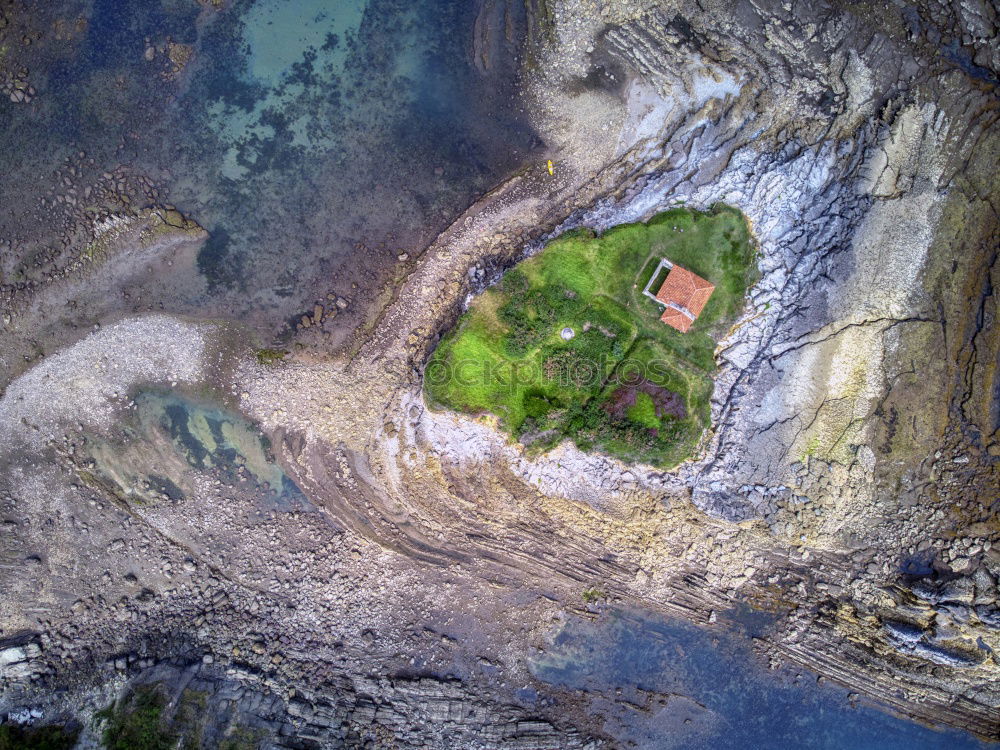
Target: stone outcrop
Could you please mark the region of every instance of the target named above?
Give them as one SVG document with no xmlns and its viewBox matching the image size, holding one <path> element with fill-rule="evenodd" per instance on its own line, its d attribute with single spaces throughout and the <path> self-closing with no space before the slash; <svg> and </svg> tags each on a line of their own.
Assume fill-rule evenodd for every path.
<svg viewBox="0 0 1000 750">
<path fill-rule="evenodd" d="M 6 678 L 21 681 L 1 708 L 29 705 L 38 688 L 68 687 L 80 695 L 101 683 L 193 681 L 283 742 L 350 742 L 357 735 L 411 746 L 448 747 L 443 728 L 484 738 L 487 747 L 580 747 L 601 732 L 571 699 L 557 710 L 520 706 L 511 686 L 528 680 L 523 659 L 556 609 L 580 605 L 581 590 L 707 625 L 734 603 L 749 603 L 779 616 L 758 647 L 773 659 L 803 665 L 904 713 L 997 738 L 1000 531 L 995 522 L 999 467 L 996 305 L 998 228 L 997 18 L 987 3 L 825 4 L 557 1 L 536 10 L 528 92 L 555 165 L 554 175 L 527 169 L 485 197 L 443 233 L 414 266 L 358 351 L 337 360 L 304 346 L 269 364 L 248 354 L 234 370 L 221 365 L 203 377 L 262 425 L 284 470 L 305 493 L 300 505 L 290 509 L 240 483 L 192 470 L 184 502 L 132 503 L 80 478 L 86 428 L 64 415 L 35 440 L 30 466 L 3 477 L 3 570 L 16 584 L 0 607 L 0 635 L 40 628 L 36 652 L 19 643 L 1 649 Z M 701 208 L 723 200 L 747 214 L 759 245 L 761 274 L 740 321 L 719 344 L 712 431 L 699 457 L 671 473 L 580 453 L 568 445 L 531 459 L 483 420 L 432 412 L 421 400 L 421 367 L 466 298 L 550 235 L 582 224 L 596 229 L 643 218 L 678 201 Z M 40 366 L 12 384 L 1 406 L 31 422 L 32 398 L 49 391 L 24 386 L 47 372 Z M 124 349 L 141 345 L 143 324 L 124 320 L 116 342 Z M 59 551 L 77 549 L 100 563 L 77 570 Z M 300 344 L 328 313 L 313 310 Z"/>
<path fill-rule="evenodd" d="M 488 750 L 558 750 L 575 748 L 595 750 L 605 745 L 585 739 L 571 728 L 559 728 L 518 708 L 479 698 L 459 681 L 422 677 L 340 679 L 336 682 L 291 688 L 239 663 L 222 669 L 209 660 L 187 663 L 171 659 L 134 671 L 124 695 L 146 690 L 162 697 L 161 728 L 195 747 L 219 747 L 228 742 L 236 746 L 280 749 L 373 747 L 420 748 L 449 745 Z M 105 723 L 100 719 L 84 723 L 83 747 L 97 741 Z M 126 714 L 129 706 L 127 698 L 118 705 Z M 84 702 L 79 713 L 86 719 L 89 712 Z M 94 703 L 104 698 L 99 692 L 90 696 Z M 72 721 L 72 715 L 62 714 L 63 721 Z"/>
<path fill-rule="evenodd" d="M 28 632 L 0 640 L 0 685 L 7 685 L 19 683 L 28 683 L 36 673 L 34 665 L 35 659 L 42 653 L 37 638 L 37 634 Z"/>
<path fill-rule="evenodd" d="M 364 456 L 333 512 L 356 516 L 349 498 L 364 490 L 367 510 L 351 524 L 404 549 L 442 550 L 421 527 L 461 529 L 478 513 L 476 546 L 501 538 L 491 557 L 525 569 L 529 563 L 510 559 L 515 548 L 530 556 L 530 542 L 512 539 L 501 509 L 505 503 L 526 529 L 553 523 L 555 497 L 580 524 L 578 500 L 607 514 L 635 507 L 642 497 L 690 498 L 696 507 L 729 523 L 757 520 L 765 536 L 750 545 L 764 561 L 757 565 L 724 546 L 708 552 L 709 585 L 723 591 L 778 586 L 799 603 L 780 651 L 909 710 L 991 733 L 993 701 L 980 687 L 994 671 L 989 620 L 974 620 L 964 637 L 967 659 L 922 639 L 900 641 L 878 590 L 901 581 L 903 561 L 924 545 L 937 551 L 949 535 L 966 536 L 967 521 L 989 515 L 996 478 L 996 424 L 989 407 L 962 404 L 993 402 L 995 373 L 978 354 L 994 304 L 990 291 L 969 295 L 969 282 L 991 290 L 996 267 L 995 180 L 980 168 L 997 154 L 995 85 L 933 52 L 941 27 L 960 22 L 948 14 L 915 24 L 900 10 L 873 25 L 862 15 L 745 6 L 724 8 L 604 7 L 565 2 L 554 9 L 554 42 L 543 55 L 537 91 L 563 91 L 539 104 L 573 191 L 561 206 L 570 216 L 555 232 L 583 224 L 598 229 L 647 216 L 675 200 L 701 207 L 723 200 L 747 212 L 760 245 L 762 279 L 752 292 L 744 318 L 721 344 L 711 439 L 702 458 L 669 475 L 577 457 L 572 449 L 528 462 L 474 421 L 429 415 L 409 397 L 393 398 L 385 376 L 411 382 L 435 335 L 477 276 L 462 271 L 517 257 L 518 246 L 553 214 L 527 212 L 515 180 L 441 239 L 431 260 L 413 276 L 374 338 L 343 373 L 337 366 L 291 367 L 250 388 L 249 404 L 265 423 L 302 436 L 288 444 L 308 483 L 324 444 L 346 444 Z M 627 546 L 599 519 L 629 577 L 647 581 L 668 558 Z M 368 429 L 342 420 L 358 389 L 385 408 Z M 577 96 L 623 137 L 591 148 Z M 947 449 L 983 458 L 960 464 L 965 480 L 942 482 L 927 456 L 947 461 Z M 846 604 L 875 625 L 866 647 L 858 651 L 856 633 L 834 615 Z M 996 562 L 984 552 L 996 532 L 967 534 L 979 555 L 962 564 L 995 576 Z M 902 695 L 860 673 L 880 670 L 914 683 Z M 497 463 L 546 496 L 542 505 L 499 477 Z M 264 395 L 293 382 L 300 404 Z M 597 65 L 618 72 L 573 89 Z M 563 548 L 551 567 L 571 571 L 574 554 Z M 921 660 L 954 670 L 928 681 Z M 312 478 L 328 492 L 342 480 L 328 472 Z M 470 487 L 469 472 L 497 476 Z M 609 196 L 575 212 L 572 207 L 601 194 Z M 955 233 L 958 216 L 976 230 Z M 688 562 L 699 558 L 690 545 L 679 555 Z M 550 192 L 546 210 L 560 194 L 561 183 Z M 508 204 L 521 208 L 516 218 L 503 213 Z M 621 577 L 612 565 L 598 576 Z M 595 159 L 607 165 L 592 178 Z M 674 519 L 663 524 L 682 537 Z M 664 590 L 682 587 L 675 575 Z"/>
</svg>

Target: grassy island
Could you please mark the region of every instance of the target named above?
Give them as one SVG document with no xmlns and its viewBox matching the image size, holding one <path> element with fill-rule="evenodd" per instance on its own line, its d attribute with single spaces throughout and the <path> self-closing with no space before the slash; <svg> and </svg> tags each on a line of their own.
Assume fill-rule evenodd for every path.
<svg viewBox="0 0 1000 750">
<path fill-rule="evenodd" d="M 598 236 L 588 230 L 574 230 L 550 242 L 542 251 L 511 268 L 498 284 L 482 293 L 437 347 L 425 372 L 425 389 L 430 405 L 475 414 L 491 412 L 511 435 L 533 450 L 546 450 L 569 436 L 584 450 L 596 449 L 623 459 L 670 467 L 690 456 L 709 422 L 715 343 L 741 312 L 747 289 L 756 274 L 754 246 L 744 217 L 738 210 L 719 205 L 707 213 L 675 207 L 644 223 L 617 226 Z M 642 292 L 664 257 L 710 281 L 716 289 L 687 334 L 660 322 L 663 307 Z"/>
</svg>

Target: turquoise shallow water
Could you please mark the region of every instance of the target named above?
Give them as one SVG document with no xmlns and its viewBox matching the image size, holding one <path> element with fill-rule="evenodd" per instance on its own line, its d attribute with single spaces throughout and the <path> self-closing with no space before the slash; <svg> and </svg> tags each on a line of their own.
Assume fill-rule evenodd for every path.
<svg viewBox="0 0 1000 750">
<path fill-rule="evenodd" d="M 193 0 L 61 0 L 38 6 L 39 17 L 85 19 L 85 30 L 69 44 L 46 37 L 35 52 L 32 77 L 40 93 L 31 107 L 5 110 L 0 118 L 0 156 L 10 155 L 0 186 L 9 195 L 47 188 L 40 180 L 68 154 L 84 151 L 98 162 L 95 171 L 123 166 L 153 179 L 163 197 L 212 233 L 197 261 L 208 291 L 190 300 L 164 295 L 153 306 L 193 315 L 238 318 L 266 333 L 278 332 L 330 293 L 350 298 L 352 307 L 336 324 L 353 328 L 405 252 L 412 258 L 477 197 L 525 162 L 538 144 L 515 93 L 514 81 L 524 24 L 522 4 L 489 15 L 490 65 L 483 66 L 475 54 L 480 0 L 231 0 L 221 12 L 207 11 Z M 180 72 L 171 75 L 167 44 L 189 45 L 190 59 Z"/>
<path fill-rule="evenodd" d="M 239 3 L 201 28 L 189 82 L 173 111 L 173 121 L 187 134 L 174 145 L 175 168 L 171 169 L 172 198 L 213 232 L 198 264 L 216 293 L 230 291 L 227 304 L 278 323 L 308 307 L 315 298 L 330 291 L 355 299 L 372 294 L 402 251 L 412 256 L 460 211 L 526 157 L 534 138 L 512 109 L 511 81 L 501 64 L 493 74 L 483 76 L 472 63 L 474 3 L 451 0 L 347 0 L 335 4 L 318 0 L 260 0 Z M 513 71 L 513 46 L 506 72 Z"/>
<path fill-rule="evenodd" d="M 185 503 L 189 495 L 198 491 L 197 481 L 218 481 L 255 501 L 261 510 L 269 513 L 309 509 L 314 507 L 277 461 L 269 440 L 257 426 L 239 414 L 210 401 L 173 392 L 143 389 L 134 396 L 135 412 L 122 423 L 114 438 L 88 436 L 84 450 L 94 462 L 92 472 L 136 504 Z"/>
<path fill-rule="evenodd" d="M 176 394 L 145 392 L 135 398 L 140 423 L 146 432 L 158 429 L 169 435 L 178 451 L 193 468 L 215 472 L 232 481 L 239 474 L 255 485 L 261 495 L 282 508 L 307 502 L 300 490 L 275 461 L 269 442 L 257 427 L 239 415 L 217 407 L 196 402 Z"/>
<path fill-rule="evenodd" d="M 224 178 L 237 181 L 264 168 L 273 147 L 299 153 L 331 151 L 343 142 L 344 126 L 336 121 L 336 114 L 330 106 L 301 106 L 311 87 L 322 83 L 331 94 L 337 92 L 339 76 L 344 74 L 350 53 L 346 41 L 359 32 L 364 16 L 365 2 L 345 2 L 332 5 L 322 0 L 256 3 L 244 14 L 240 40 L 246 51 L 245 66 L 237 77 L 240 85 L 249 88 L 260 87 L 252 101 L 234 100 L 230 96 L 209 97 L 206 104 L 207 124 L 224 149 L 221 173 Z"/>
<path fill-rule="evenodd" d="M 817 676 L 807 671 L 769 670 L 752 651 L 752 635 L 766 626 L 766 617 L 744 615 L 726 623 L 728 627 L 709 630 L 639 612 L 608 612 L 596 621 L 572 617 L 555 634 L 550 648 L 530 660 L 531 673 L 546 683 L 590 692 L 592 712 L 604 716 L 604 728 L 625 745 L 655 750 L 927 750 L 958 750 L 994 747 L 956 730 L 937 731 L 861 702 L 852 708 L 846 688 L 817 682 Z"/>
</svg>

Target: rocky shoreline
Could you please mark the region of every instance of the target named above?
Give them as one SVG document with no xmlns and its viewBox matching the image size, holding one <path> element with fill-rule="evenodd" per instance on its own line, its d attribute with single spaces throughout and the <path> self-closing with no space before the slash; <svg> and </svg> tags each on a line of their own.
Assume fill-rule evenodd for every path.
<svg viewBox="0 0 1000 750">
<path fill-rule="evenodd" d="M 995 522 L 1000 453 L 997 437 L 997 183 L 992 167 L 1000 150 L 996 87 L 936 51 L 955 43 L 995 77 L 997 25 L 986 4 L 920 5 L 916 17 L 896 5 L 858 10 L 720 2 L 667 10 L 654 3 L 546 2 L 527 89 L 556 169 L 551 178 L 539 164 L 516 175 L 468 210 L 424 252 L 350 356 L 330 357 L 320 346 L 297 346 L 285 360 L 265 364 L 248 354 L 233 368 L 208 335 L 204 360 L 220 363 L 202 376 L 263 427 L 279 463 L 309 500 L 291 513 L 261 505 L 253 487 L 201 477 L 199 492 L 178 504 L 132 506 L 79 481 L 80 434 L 97 429 L 84 412 L 48 427 L 27 471 L 16 468 L 3 480 L 4 571 L 19 587 L 0 609 L 1 711 L 23 708 L 60 685 L 90 696 L 68 711 L 77 716 L 97 708 L 101 675 L 178 685 L 194 679 L 212 696 L 262 680 L 280 701 L 245 686 L 234 701 L 244 726 L 267 714 L 274 747 L 350 744 L 354 735 L 415 747 L 447 746 L 444 731 L 472 735 L 484 747 L 614 747 L 579 696 L 561 695 L 559 707 L 519 705 L 513 686 L 531 682 L 523 660 L 561 609 L 598 613 L 609 604 L 636 606 L 717 628 L 732 605 L 749 604 L 778 616 L 757 647 L 774 662 L 806 667 L 900 713 L 997 739 L 1000 531 Z M 740 322 L 720 345 L 711 437 L 702 456 L 671 473 L 583 454 L 567 445 L 530 460 L 486 422 L 428 410 L 421 397 L 421 367 L 481 280 L 547 236 L 581 224 L 597 229 L 644 217 L 678 200 L 697 209 L 725 200 L 751 217 L 764 272 Z M 38 368 L 8 385 L 0 406 L 27 409 L 45 390 L 25 387 Z M 146 340 L 140 317 L 116 324 L 133 346 Z M 100 563 L 78 569 L 60 554 L 85 549 Z M 46 362 L 85 350 L 86 339 Z M 581 601 L 581 591 L 598 589 L 599 601 Z M 27 582 L 45 579 L 42 595 Z"/>
</svg>

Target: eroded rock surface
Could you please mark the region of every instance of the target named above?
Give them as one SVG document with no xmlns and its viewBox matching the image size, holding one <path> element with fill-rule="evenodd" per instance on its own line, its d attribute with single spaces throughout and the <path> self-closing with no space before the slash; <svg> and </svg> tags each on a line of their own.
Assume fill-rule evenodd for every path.
<svg viewBox="0 0 1000 750">
<path fill-rule="evenodd" d="M 483 747 L 571 747 L 602 741 L 601 728 L 567 695 L 559 707 L 518 705 L 514 690 L 530 681 L 523 653 L 542 641 L 556 611 L 580 605 L 580 591 L 598 585 L 605 599 L 708 623 L 737 602 L 780 615 L 758 647 L 772 659 L 808 667 L 909 715 L 999 738 L 1000 532 L 996 520 L 1000 481 L 1000 391 L 996 310 L 998 228 L 997 17 L 988 3 L 853 4 L 610 2 L 559 0 L 534 9 L 528 94 L 556 169 L 524 171 L 488 195 L 438 238 L 399 286 L 357 352 L 336 359 L 311 346 L 265 366 L 248 351 L 237 357 L 206 333 L 201 381 L 260 424 L 282 468 L 303 492 L 302 503 L 287 509 L 243 476 L 233 482 L 191 467 L 184 500 L 141 503 L 113 491 L 78 458 L 93 427 L 67 414 L 32 427 L 32 401 L 53 391 L 31 385 L 63 361 L 79 361 L 95 343 L 95 333 L 7 384 L 0 411 L 26 417 L 4 427 L 32 436 L 1 480 L 2 571 L 11 593 L 0 606 L 0 709 L 21 708 L 56 686 L 71 686 L 76 701 L 48 709 L 83 716 L 126 681 L 200 679 L 219 694 L 240 683 L 239 711 L 257 699 L 260 681 L 287 697 L 262 708 L 275 746 L 291 746 L 295 735 L 344 744 L 352 731 L 408 746 L 447 746 L 441 726 L 476 734 Z M 741 320 L 720 344 L 712 430 L 702 455 L 671 473 L 583 454 L 568 445 L 531 460 L 484 420 L 428 411 L 421 397 L 421 369 L 441 332 L 454 321 L 468 295 L 550 234 L 581 224 L 598 229 L 648 216 L 678 201 L 700 208 L 724 200 L 751 218 L 763 272 Z M 125 319 L 100 341 L 126 351 L 143 343 L 156 318 Z"/>
</svg>

